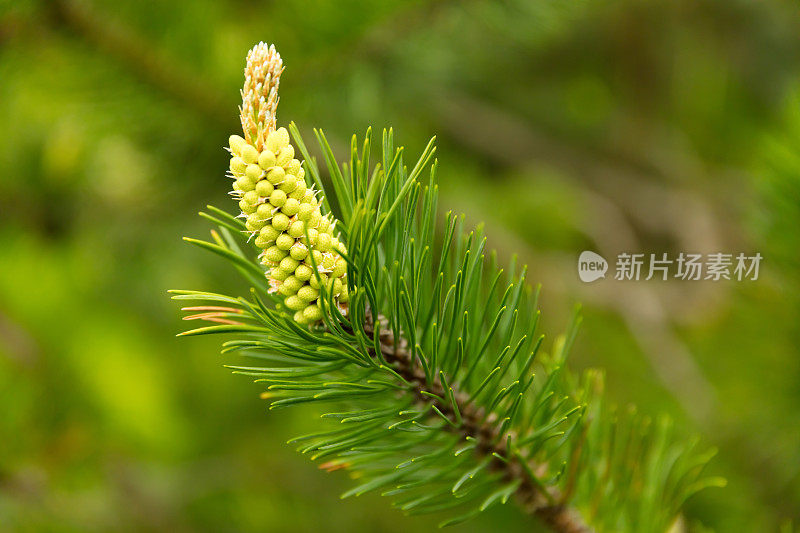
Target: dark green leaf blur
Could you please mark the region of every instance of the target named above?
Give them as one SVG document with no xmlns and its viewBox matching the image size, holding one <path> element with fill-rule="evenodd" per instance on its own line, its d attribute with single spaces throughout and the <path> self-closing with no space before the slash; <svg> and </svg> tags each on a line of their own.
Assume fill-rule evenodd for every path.
<svg viewBox="0 0 800 533">
<path fill-rule="evenodd" d="M 377 494 L 341 501 L 338 496 L 352 484 L 345 472 L 326 473 L 284 443 L 318 426 L 313 410 L 267 412 L 258 385 L 226 371 L 216 338 L 175 339 L 185 325 L 165 290 L 190 288 L 234 293 L 247 287 L 225 263 L 181 242 L 182 235 L 206 237 L 209 226 L 196 215 L 208 202 L 234 211 L 228 192 L 226 139 L 239 131 L 238 108 L 245 52 L 259 40 L 275 43 L 285 62 L 277 122 L 295 121 L 305 135 L 321 127 L 339 155 L 346 153 L 351 134 L 391 126 L 413 162 L 432 134 L 437 136 L 442 209 L 465 213 L 470 224 L 485 223 L 490 246 L 507 262 L 515 252 L 542 286 L 543 329 L 551 338 L 565 329 L 574 303 L 583 302 L 585 319 L 570 362 L 574 368 L 606 368 L 609 396 L 622 407 L 632 402 L 644 413 L 668 412 L 683 426 L 720 450 L 709 471 L 728 478 L 728 488 L 706 490 L 688 501 L 679 531 L 774 531 L 800 519 L 800 40 L 800 16 L 796 2 L 725 0 L 569 2 L 546 0 L 369 2 L 365 0 L 240 1 L 0 0 L 0 531 L 214 531 L 271 532 L 433 531 L 437 517 L 404 517 Z M 614 258 L 621 253 L 759 253 L 764 257 L 758 281 L 613 281 Z M 511 503 L 452 529 L 461 532 L 537 530 Z M 607 279 L 583 284 L 577 276 L 577 258 L 582 250 L 594 250 L 612 262 Z"/>
</svg>

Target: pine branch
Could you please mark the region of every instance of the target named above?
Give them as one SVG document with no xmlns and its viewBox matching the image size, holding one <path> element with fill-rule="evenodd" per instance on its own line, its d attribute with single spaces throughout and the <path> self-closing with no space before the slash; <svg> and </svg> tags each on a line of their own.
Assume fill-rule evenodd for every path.
<svg viewBox="0 0 800 533">
<path fill-rule="evenodd" d="M 325 470 L 347 469 L 361 482 L 344 496 L 380 491 L 406 513 L 445 513 L 447 526 L 512 499 L 554 531 L 664 532 L 677 518 L 684 500 L 704 487 L 723 485 L 721 479 L 705 477 L 702 471 L 714 452 L 696 452 L 696 442 L 676 436 L 666 418 L 655 423 L 631 410 L 620 412 L 603 402 L 602 374 L 593 370 L 576 377 L 564 366 L 579 320 L 545 352 L 538 330 L 537 295 L 513 262 L 506 271 L 498 267 L 495 254 L 486 255 L 481 229 L 465 232 L 463 219 L 448 213 L 440 232 L 433 139 L 410 170 L 403 162 L 403 149 L 395 149 L 392 130 L 385 131 L 373 166 L 371 129 L 360 146 L 353 135 L 349 163 L 339 165 L 322 132 L 314 131 L 333 187 L 326 192 L 320 170 L 294 125 L 289 126 L 302 163 L 297 159 L 286 128 L 275 129 L 278 77 L 284 68 L 275 49 L 261 44 L 249 54 L 241 113 L 245 137 L 231 136 L 231 169 L 240 216 L 211 207 L 202 216 L 218 226 L 210 241 L 186 240 L 229 261 L 252 287 L 248 297 L 193 291 L 175 291 L 175 299 L 204 302 L 187 308 L 187 320 L 203 320 L 213 324 L 188 331 L 182 335 L 229 334 L 236 336 L 223 344 L 223 353 L 240 355 L 257 363 L 230 368 L 265 385 L 263 396 L 273 409 L 301 404 L 335 405 L 321 417 L 339 421 L 332 428 L 292 440 Z M 340 206 L 338 218 L 331 211 L 331 203 Z"/>
</svg>

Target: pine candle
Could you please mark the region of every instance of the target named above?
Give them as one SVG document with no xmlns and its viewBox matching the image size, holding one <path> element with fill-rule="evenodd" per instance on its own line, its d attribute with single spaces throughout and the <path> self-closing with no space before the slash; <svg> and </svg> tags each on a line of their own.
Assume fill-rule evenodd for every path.
<svg viewBox="0 0 800 533">
<path fill-rule="evenodd" d="M 306 183 L 303 163 L 297 159 L 286 128 L 276 128 L 277 91 L 283 67 L 281 59 L 274 47 L 261 42 L 248 52 L 240 114 L 244 137 L 235 134 L 229 138 L 230 159 L 230 175 L 234 179 L 232 195 L 238 199 L 242 218 L 246 218 L 246 228 L 257 247 L 262 250 L 258 258 L 266 268 L 271 291 L 282 294 L 287 308 L 295 312 L 294 319 L 301 324 L 315 323 L 322 319 L 321 288 L 332 294 L 339 309 L 345 312 L 348 293 L 346 278 L 347 265 L 341 254 L 346 254 L 346 248 L 334 234 L 336 220 L 330 215 L 322 215 L 318 192 Z"/>
</svg>

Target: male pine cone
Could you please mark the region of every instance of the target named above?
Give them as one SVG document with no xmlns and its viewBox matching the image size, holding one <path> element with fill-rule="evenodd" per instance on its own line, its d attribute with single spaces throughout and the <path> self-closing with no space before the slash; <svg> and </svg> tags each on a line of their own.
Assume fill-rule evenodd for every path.
<svg viewBox="0 0 800 533">
<path fill-rule="evenodd" d="M 261 252 L 258 258 L 267 269 L 270 291 L 283 295 L 285 306 L 294 312 L 294 319 L 301 324 L 311 324 L 322 320 L 324 306 L 321 295 L 329 294 L 340 309 L 345 312 L 349 294 L 346 279 L 347 264 L 341 254 L 346 252 L 345 247 L 334 234 L 336 220 L 330 215 L 322 215 L 317 191 L 306 183 L 303 164 L 297 159 L 286 128 L 276 128 L 277 89 L 283 68 L 281 59 L 274 47 L 260 42 L 248 53 L 240 112 L 244 136 L 232 135 L 228 141 L 231 154 L 230 173 L 234 180 L 232 193 L 238 200 L 247 230 Z"/>
</svg>

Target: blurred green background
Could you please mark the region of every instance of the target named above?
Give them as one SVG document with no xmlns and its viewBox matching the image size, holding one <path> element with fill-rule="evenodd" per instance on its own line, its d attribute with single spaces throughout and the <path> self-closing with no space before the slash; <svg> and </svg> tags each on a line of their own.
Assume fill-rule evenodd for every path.
<svg viewBox="0 0 800 533">
<path fill-rule="evenodd" d="M 351 133 L 390 125 L 412 155 L 433 135 L 438 135 L 442 208 L 465 212 L 471 223 L 485 221 L 491 245 L 506 259 L 517 252 L 543 287 L 544 330 L 552 336 L 565 328 L 572 304 L 583 301 L 586 317 L 571 365 L 607 368 L 610 395 L 620 404 L 635 403 L 646 413 L 668 412 L 721 451 L 711 470 L 730 479 L 728 488 L 705 491 L 687 504 L 686 519 L 723 531 L 772 531 L 800 514 L 800 20 L 796 2 L 717 0 L 570 2 L 544 0 L 371 2 L 355 0 L 153 2 L 122 0 L 0 2 L 0 502 L 0 531 L 382 531 L 433 530 L 435 518 L 405 518 L 377 496 L 338 500 L 349 480 L 344 472 L 325 474 L 283 442 L 315 423 L 309 410 L 267 412 L 256 385 L 223 369 L 217 339 L 175 339 L 184 324 L 166 289 L 243 290 L 225 264 L 180 242 L 181 235 L 205 235 L 208 227 L 195 213 L 208 202 L 234 210 L 228 196 L 226 137 L 238 131 L 237 109 L 245 52 L 259 39 L 276 43 L 287 67 L 282 79 L 279 124 L 295 120 L 304 132 L 323 127 L 339 153 L 345 153 Z M 612 258 L 619 252 L 759 252 L 765 257 L 758 282 L 604 281 L 583 285 L 576 276 L 576 256 L 586 248 Z M 508 505 L 454 530 L 458 531 L 531 531 L 531 521 Z"/>
</svg>

